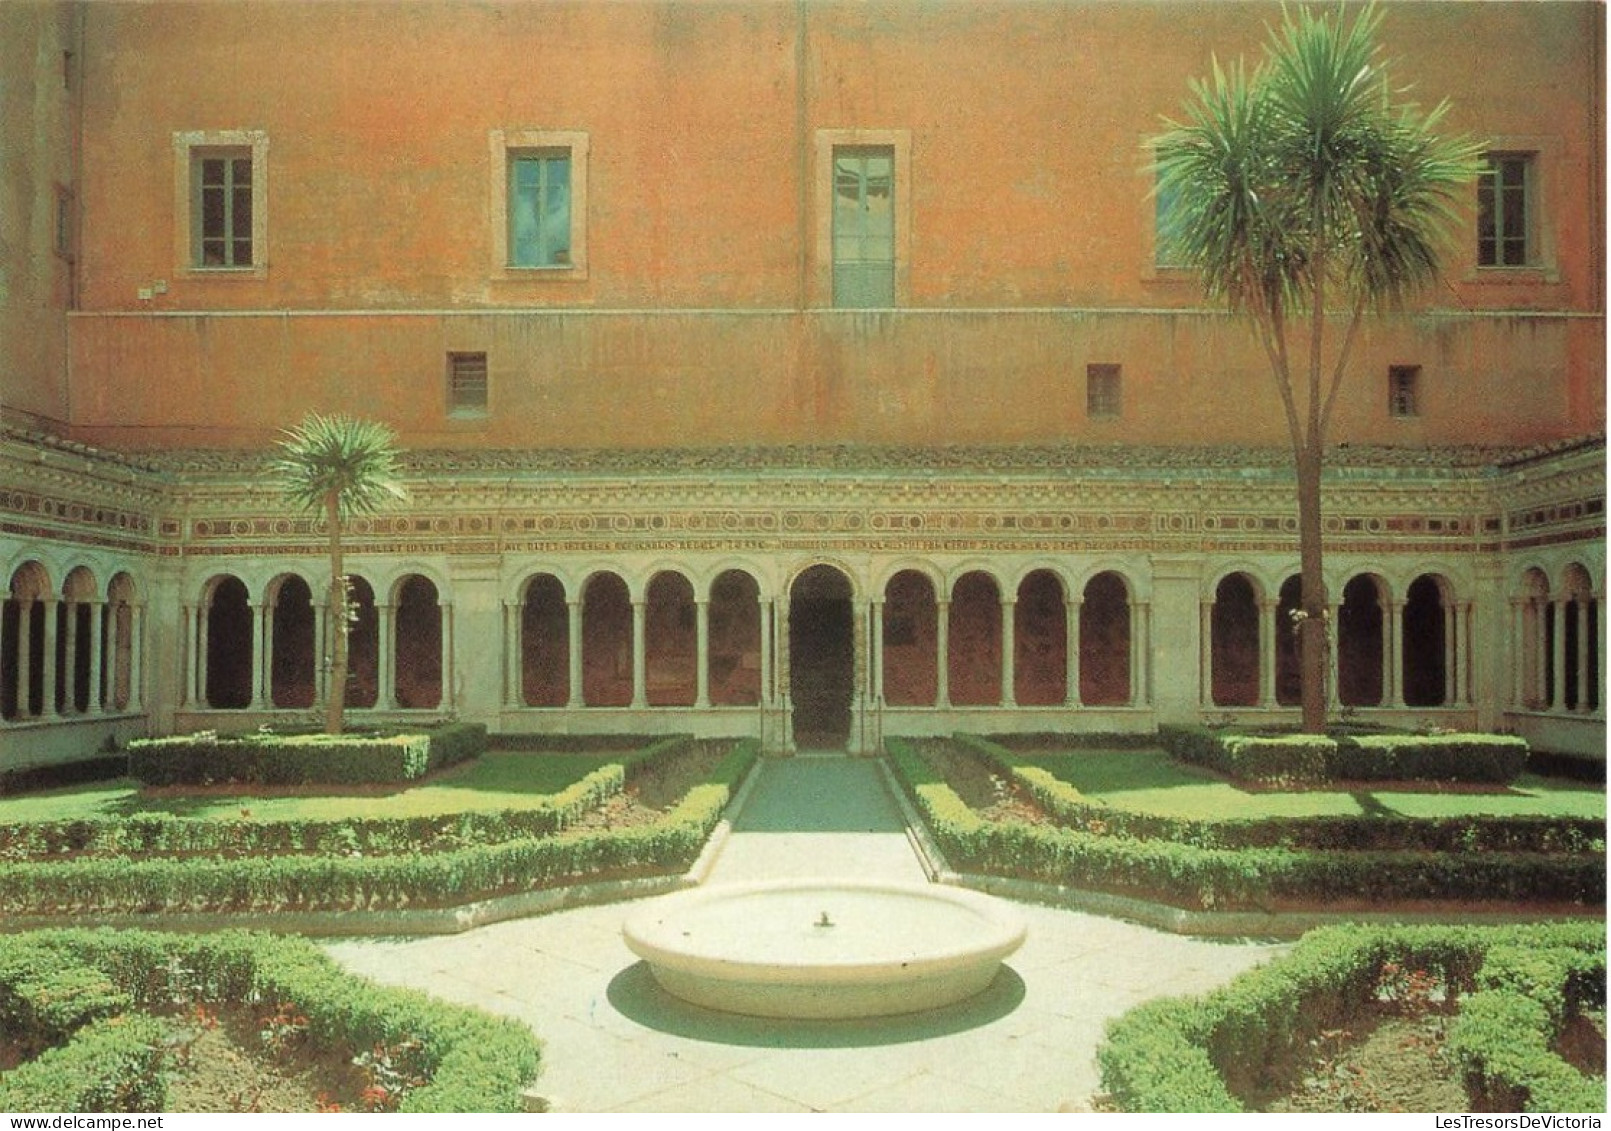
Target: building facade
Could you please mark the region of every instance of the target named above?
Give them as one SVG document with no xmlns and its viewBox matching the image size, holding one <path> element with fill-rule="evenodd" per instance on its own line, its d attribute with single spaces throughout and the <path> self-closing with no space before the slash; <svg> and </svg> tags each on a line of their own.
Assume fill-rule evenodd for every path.
<svg viewBox="0 0 1611 1131">
<path fill-rule="evenodd" d="M 7 266 L 0 399 L 0 563 L 10 587 L 0 622 L 0 768 L 75 756 L 138 733 L 308 720 L 328 691 L 323 529 L 284 504 L 264 468 L 278 433 L 311 410 L 378 417 L 399 431 L 411 500 L 352 529 L 354 712 L 359 719 L 470 717 L 503 732 L 759 734 L 776 751 L 820 743 L 870 751 L 886 733 L 1151 730 L 1165 721 L 1296 718 L 1294 480 L 1266 363 L 1247 326 L 1212 306 L 1160 245 L 1147 142 L 1214 59 L 1258 52 L 1279 6 L 1216 3 L 638 2 L 136 4 L 23 3 L 0 9 L 8 75 L 0 181 L 17 206 L 0 212 Z M 1384 52 L 1419 97 L 1451 100 L 1450 128 L 1486 139 L 1491 157 L 1437 289 L 1415 309 L 1372 321 L 1337 406 L 1325 495 L 1335 709 L 1382 722 L 1515 729 L 1552 750 L 1604 752 L 1604 10 L 1592 3 L 1398 3 L 1387 5 Z"/>
</svg>

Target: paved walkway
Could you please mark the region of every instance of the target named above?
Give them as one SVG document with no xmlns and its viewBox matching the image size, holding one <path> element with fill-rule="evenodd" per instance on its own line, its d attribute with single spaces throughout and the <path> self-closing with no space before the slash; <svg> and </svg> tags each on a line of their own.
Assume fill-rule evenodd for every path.
<svg viewBox="0 0 1611 1131">
<path fill-rule="evenodd" d="M 1285 948 L 1190 939 L 1092 915 L 1025 905 L 1029 937 L 990 990 L 966 1003 L 922 1015 L 851 1022 L 780 1022 L 708 1012 L 676 1002 L 663 993 L 621 939 L 620 925 L 632 904 L 614 904 L 507 922 L 456 935 L 407 940 L 345 940 L 325 948 L 345 967 L 381 982 L 406 986 L 524 1020 L 545 1040 L 543 1072 L 535 1088 L 560 1112 L 786 1112 L 790 1111 L 1041 1112 L 1084 1108 L 1099 1085 L 1094 1054 L 1107 1020 L 1152 997 L 1206 991 Z M 922 881 L 924 874 L 875 762 L 857 759 L 807 757 L 766 761 L 706 882 L 830 875 Z"/>
</svg>

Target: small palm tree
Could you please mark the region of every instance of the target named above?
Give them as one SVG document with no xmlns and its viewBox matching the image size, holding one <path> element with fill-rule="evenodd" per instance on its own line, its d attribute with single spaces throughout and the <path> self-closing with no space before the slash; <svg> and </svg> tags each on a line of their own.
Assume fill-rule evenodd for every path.
<svg viewBox="0 0 1611 1131">
<path fill-rule="evenodd" d="M 396 467 L 395 435 L 385 426 L 373 421 L 311 414 L 294 430 L 287 431 L 273 466 L 289 500 L 304 510 L 322 514 L 327 526 L 331 564 L 329 600 L 332 627 L 331 674 L 326 713 L 326 733 L 339 735 L 343 728 L 348 662 L 348 640 L 352 615 L 349 597 L 349 582 L 344 572 L 341 535 L 344 522 L 354 515 L 372 513 L 389 501 L 406 498 Z"/>
<path fill-rule="evenodd" d="M 1439 243 L 1461 212 L 1462 191 L 1478 174 L 1480 148 L 1466 139 L 1438 134 L 1446 103 L 1427 113 L 1396 102 L 1375 45 L 1381 14 L 1367 7 L 1346 27 L 1341 16 L 1296 8 L 1272 34 L 1264 63 L 1250 75 L 1242 64 L 1227 70 L 1215 63 L 1211 79 L 1192 83 L 1184 122 L 1166 121 L 1167 131 L 1153 141 L 1159 195 L 1173 202 L 1168 247 L 1174 261 L 1197 269 L 1207 293 L 1250 318 L 1271 367 L 1292 445 L 1297 481 L 1302 598 L 1299 622 L 1304 731 L 1325 729 L 1326 615 L 1320 487 L 1328 425 L 1360 326 L 1368 311 L 1395 307 L 1438 277 Z M 1341 324 L 1341 340 L 1328 350 L 1327 333 L 1335 320 Z"/>
</svg>

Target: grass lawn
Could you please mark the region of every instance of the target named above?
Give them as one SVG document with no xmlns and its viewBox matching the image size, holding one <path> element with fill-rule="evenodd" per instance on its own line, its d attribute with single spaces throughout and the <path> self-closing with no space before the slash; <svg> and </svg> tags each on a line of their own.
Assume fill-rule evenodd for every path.
<svg viewBox="0 0 1611 1131">
<path fill-rule="evenodd" d="M 1017 764 L 1040 767 L 1076 788 L 1089 799 L 1121 809 L 1186 819 L 1218 820 L 1305 816 L 1378 814 L 1426 817 L 1538 815 L 1606 819 L 1605 790 L 1592 784 L 1525 774 L 1510 787 L 1488 792 L 1434 791 L 1416 792 L 1377 788 L 1349 790 L 1248 791 L 1198 768 L 1177 763 L 1161 750 L 1072 750 L 1066 753 L 1019 755 Z"/>
<path fill-rule="evenodd" d="M 260 796 L 245 788 L 213 793 L 175 791 L 167 796 L 142 793 L 136 781 L 123 779 L 0 799 L 0 824 L 156 814 L 198 818 L 217 817 L 237 818 L 246 807 L 257 820 L 337 820 L 350 817 L 395 818 L 471 811 L 534 808 L 599 767 L 617 760 L 630 751 L 606 752 L 593 751 L 584 754 L 493 752 L 447 771 L 422 785 L 381 790 L 341 790 L 289 796 Z"/>
</svg>

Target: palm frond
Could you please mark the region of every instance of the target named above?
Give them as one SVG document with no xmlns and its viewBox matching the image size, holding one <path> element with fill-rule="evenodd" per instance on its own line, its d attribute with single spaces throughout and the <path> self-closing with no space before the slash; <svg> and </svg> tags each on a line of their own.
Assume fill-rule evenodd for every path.
<svg viewBox="0 0 1611 1131">
<path fill-rule="evenodd" d="M 310 414 L 296 429 L 287 431 L 271 467 L 289 501 L 305 510 L 322 511 L 331 497 L 335 497 L 342 520 L 358 514 L 372 513 L 388 502 L 407 498 L 397 467 L 395 436 L 389 428 L 377 422 L 336 415 L 328 415 Z"/>
</svg>

